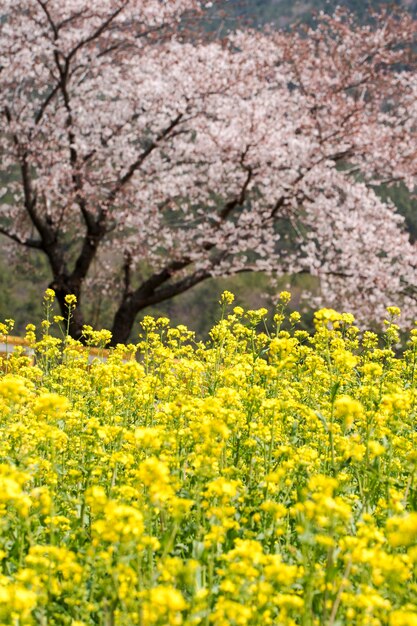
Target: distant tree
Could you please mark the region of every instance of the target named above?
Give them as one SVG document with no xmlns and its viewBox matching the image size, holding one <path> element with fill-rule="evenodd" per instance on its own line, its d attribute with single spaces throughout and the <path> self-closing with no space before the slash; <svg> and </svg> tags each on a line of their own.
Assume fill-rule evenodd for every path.
<svg viewBox="0 0 417 626">
<path fill-rule="evenodd" d="M 6 176 L 0 212 L 0 232 L 16 243 L 47 255 L 59 304 L 65 312 L 65 295 L 75 294 L 79 302 L 70 331 L 79 337 L 84 323 L 83 300 L 97 297 L 102 289 L 118 302 L 112 330 L 114 343 L 126 341 L 138 312 L 185 291 L 209 277 L 263 270 L 276 274 L 306 272 L 319 276 L 328 301 L 370 316 L 385 302 L 401 296 L 409 311 L 414 309 L 416 253 L 393 206 L 380 200 L 372 188 L 383 181 L 402 182 L 410 188 L 415 184 L 417 83 L 412 50 L 416 26 L 408 15 L 383 14 L 377 27 L 359 26 L 345 13 L 322 18 L 316 28 L 300 32 L 237 32 L 220 41 L 208 42 L 195 30 L 189 39 L 184 26 L 183 12 L 200 12 L 204 7 L 196 0 L 95 0 L 94 4 L 80 0 L 3 0 L 0 33 L 0 169 Z"/>
</svg>

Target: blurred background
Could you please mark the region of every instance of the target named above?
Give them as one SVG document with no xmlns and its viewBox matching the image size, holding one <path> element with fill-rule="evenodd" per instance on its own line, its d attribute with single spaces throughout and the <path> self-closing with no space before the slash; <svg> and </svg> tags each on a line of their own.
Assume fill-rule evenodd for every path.
<svg viewBox="0 0 417 626">
<path fill-rule="evenodd" d="M 227 288 L 236 295 L 236 303 L 246 308 L 268 307 L 272 312 L 278 291 L 282 289 L 290 290 L 293 296 L 289 308 L 303 311 L 303 327 L 310 328 L 313 308 L 302 296 L 306 289 L 314 293 L 315 288 L 314 279 L 308 276 L 282 277 L 273 286 L 267 277 L 261 274 L 248 273 L 228 278 L 212 279 L 177 297 L 147 310 L 144 314 L 169 316 L 173 324 L 183 323 L 197 332 L 197 337 L 203 339 L 219 315 L 218 299 L 221 292 Z M 331 13 L 340 5 L 354 13 L 360 21 L 367 21 L 374 11 L 385 7 L 388 3 L 377 0 L 229 0 L 220 4 L 222 8 L 214 7 L 207 26 L 219 34 L 240 25 L 250 25 L 256 28 L 287 28 L 296 23 L 311 23 L 316 13 L 320 11 Z M 41 254 L 11 247 L 4 237 L 0 235 L 0 321 L 12 317 L 16 323 L 14 334 L 21 335 L 27 323 L 39 324 L 42 318 L 42 296 L 51 279 L 46 261 Z M 407 228 L 413 241 L 417 239 L 417 199 L 402 186 L 389 189 L 383 186 L 377 191 L 383 199 L 391 198 L 399 212 L 405 217 Z M 108 327 L 115 308 L 110 295 L 107 299 L 92 292 L 92 298 L 84 298 L 90 302 L 89 318 L 96 328 Z M 417 19 L 417 0 L 396 0 L 391 6 L 405 8 Z M 131 339 L 135 341 L 141 316 L 138 317 Z"/>
</svg>

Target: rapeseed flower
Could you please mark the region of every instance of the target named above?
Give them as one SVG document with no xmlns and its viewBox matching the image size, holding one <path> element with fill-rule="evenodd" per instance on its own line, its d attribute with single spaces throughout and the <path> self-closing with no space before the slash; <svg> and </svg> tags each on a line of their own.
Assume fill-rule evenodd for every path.
<svg viewBox="0 0 417 626">
<path fill-rule="evenodd" d="M 300 315 L 284 313 L 291 294 L 283 291 L 276 306 L 273 331 L 258 326 L 268 318 L 266 309 L 246 311 L 237 306 L 228 314 L 235 297 L 228 291 L 221 296 L 222 315 L 205 344 L 195 342 L 194 334 L 181 324 L 171 329 L 168 318 L 144 317 L 138 344 L 104 351 L 111 334 L 84 327 L 85 342 L 99 347 L 102 358 L 89 361 L 88 349 L 68 336 L 61 340 L 52 331 L 65 320 L 50 315 L 54 294 L 51 289 L 45 293 L 46 321 L 38 331 L 28 324 L 27 336 L 36 358 L 34 366 L 18 352 L 9 355 L 6 371 L 0 372 L 0 557 L 3 569 L 0 579 L 0 622 L 4 625 L 50 623 L 86 626 L 93 623 L 146 626 L 266 624 L 284 626 L 413 626 L 417 613 L 417 502 L 415 480 L 417 466 L 416 403 L 416 328 L 412 331 L 405 353 L 398 357 L 393 349 L 399 335 L 397 307 L 390 307 L 382 338 L 371 332 L 360 333 L 352 315 L 326 308 L 316 313 L 316 333 L 294 330 Z M 68 311 L 71 316 L 77 300 L 67 296 Z M 0 329 L 3 334 L 13 327 L 8 320 Z"/>
</svg>

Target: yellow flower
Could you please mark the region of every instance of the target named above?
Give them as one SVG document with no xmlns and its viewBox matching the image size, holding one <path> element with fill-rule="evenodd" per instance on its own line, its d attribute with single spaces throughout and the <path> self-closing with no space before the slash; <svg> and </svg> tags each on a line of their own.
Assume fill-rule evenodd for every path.
<svg viewBox="0 0 417 626">
<path fill-rule="evenodd" d="M 389 616 L 389 626 L 417 626 L 417 610 L 413 612 L 406 610 L 397 610 L 391 612 Z"/>
<path fill-rule="evenodd" d="M 395 306 L 388 306 L 386 310 L 392 317 L 396 317 L 400 316 L 401 312 L 401 310 L 399 307 Z"/>
<path fill-rule="evenodd" d="M 359 401 L 346 395 L 338 396 L 334 403 L 334 411 L 335 417 L 343 422 L 345 428 L 350 428 L 356 420 L 362 420 L 364 413 L 364 409 Z"/>
<path fill-rule="evenodd" d="M 5 623 L 13 623 L 8 621 L 11 619 L 19 621 L 22 619 L 26 620 L 31 614 L 37 603 L 37 597 L 35 592 L 17 583 L 13 583 L 2 579 L 0 582 L 0 616 L 2 613 L 7 622 Z M 8 620 L 6 616 L 10 617 Z"/>
<path fill-rule="evenodd" d="M 77 301 L 77 299 L 75 295 L 71 294 L 67 294 L 65 297 L 65 302 L 68 306 L 70 308 L 74 307 L 76 305 Z"/>
<path fill-rule="evenodd" d="M 222 305 L 228 305 L 232 304 L 235 298 L 234 294 L 233 294 L 229 291 L 225 290 L 221 295 L 219 303 Z"/>
<path fill-rule="evenodd" d="M 298 311 L 294 311 L 290 314 L 289 319 L 292 324 L 294 324 L 299 323 L 301 319 L 301 315 Z"/>
<path fill-rule="evenodd" d="M 48 302 L 52 302 L 56 299 L 55 298 L 56 295 L 54 290 L 50 288 L 47 288 L 44 295 L 44 300 Z"/>
<path fill-rule="evenodd" d="M 90 363 L 80 343 L 68 337 L 65 346 L 51 334 L 35 345 L 37 363 L 33 367 L 15 351 L 0 370 L 0 560 L 0 623 L 33 626 L 36 619 L 85 626 L 99 616 L 118 625 L 174 626 L 198 624 L 202 620 L 220 626 L 255 624 L 295 626 L 307 612 L 312 624 L 324 619 L 359 626 L 414 625 L 416 614 L 417 519 L 414 480 L 417 461 L 416 412 L 416 352 L 413 344 L 398 357 L 389 347 L 379 348 L 379 336 L 368 331 L 359 341 L 352 315 L 324 309 L 316 315 L 316 333 L 292 330 L 298 315 L 290 315 L 288 329 L 280 329 L 286 295 L 278 304 L 275 332 L 257 331 L 258 322 L 267 318 L 266 308 L 246 312 L 239 306 L 214 326 L 208 343 L 196 343 L 191 331 L 181 324 L 172 329 L 165 318 L 144 317 L 142 338 L 137 345 L 104 352 L 107 359 Z M 103 345 L 110 335 L 85 327 L 87 341 Z M 34 326 L 27 331 L 35 344 Z"/>
<path fill-rule="evenodd" d="M 46 393 L 41 395 L 34 401 L 33 408 L 34 414 L 40 416 L 61 417 L 69 407 L 69 403 L 68 399 L 55 393 Z"/>
<path fill-rule="evenodd" d="M 278 297 L 279 301 L 283 303 L 283 304 L 287 304 L 290 302 L 291 298 L 291 293 L 287 291 L 281 291 Z"/>
<path fill-rule="evenodd" d="M 396 547 L 399 546 L 408 546 L 416 542 L 417 538 L 417 512 L 413 512 L 404 516 L 398 517 L 399 516 L 388 519 L 386 526 L 387 534 L 390 544 Z"/>
</svg>

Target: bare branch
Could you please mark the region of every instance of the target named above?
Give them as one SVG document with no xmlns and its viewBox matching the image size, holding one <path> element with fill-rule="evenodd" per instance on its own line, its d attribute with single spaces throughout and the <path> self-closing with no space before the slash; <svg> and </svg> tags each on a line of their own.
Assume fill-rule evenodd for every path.
<svg viewBox="0 0 417 626">
<path fill-rule="evenodd" d="M 16 234 L 9 231 L 4 227 L 0 225 L 0 234 L 4 235 L 13 241 L 23 246 L 34 249 L 43 250 L 43 244 L 41 240 L 31 239 L 22 239 Z"/>
</svg>

